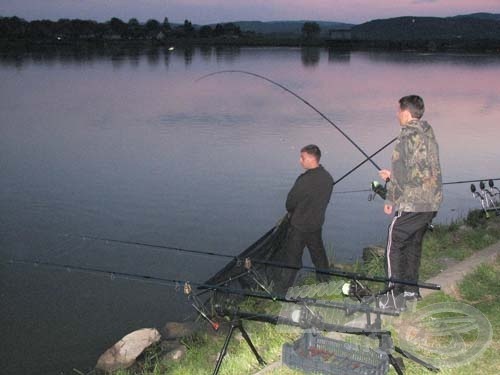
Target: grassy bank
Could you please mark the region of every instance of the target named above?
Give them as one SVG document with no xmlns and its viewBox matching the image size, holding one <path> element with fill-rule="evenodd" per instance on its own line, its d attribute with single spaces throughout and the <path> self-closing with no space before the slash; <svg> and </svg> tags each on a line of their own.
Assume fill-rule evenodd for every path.
<svg viewBox="0 0 500 375">
<path fill-rule="evenodd" d="M 448 225 L 439 225 L 425 237 L 421 271 L 421 279 L 425 280 L 439 273 L 450 265 L 467 258 L 479 250 L 500 241 L 500 218 L 495 217 L 485 221 L 478 212 L 472 212 L 466 220 Z M 493 327 L 493 343 L 481 356 L 470 363 L 458 368 L 444 370 L 440 373 L 459 375 L 472 374 L 495 374 L 500 366 L 500 359 L 496 353 L 500 348 L 499 336 L 500 328 L 500 258 L 495 263 L 484 265 L 467 275 L 459 287 L 459 301 L 473 306 L 485 315 Z M 222 347 L 229 325 L 229 321 L 222 321 L 222 328 L 219 333 L 205 331 L 182 341 L 188 350 L 184 358 L 178 362 L 172 362 L 165 358 L 165 353 L 161 345 L 149 349 L 142 360 L 132 369 L 119 371 L 115 374 L 124 375 L 207 374 L 212 373 L 219 351 Z M 295 340 L 301 332 L 283 332 L 279 326 L 249 321 L 244 321 L 244 325 L 258 351 L 268 363 L 279 360 L 283 343 Z M 228 353 L 221 367 L 220 375 L 239 374 L 254 374 L 260 367 L 242 336 L 238 332 L 231 340 Z M 276 302 L 265 302 L 249 299 L 241 303 L 241 310 L 277 313 L 282 305 Z M 380 276 L 384 275 L 382 259 L 373 258 L 368 264 L 356 264 L 352 270 Z M 458 301 L 440 291 L 418 303 L 417 309 L 436 303 Z M 432 373 L 413 362 L 405 360 L 407 374 L 423 375 Z M 292 375 L 302 373 L 283 366 L 267 373 Z M 397 343 L 397 322 L 391 327 Z M 395 370 L 391 368 L 389 374 L 396 374 Z"/>
</svg>

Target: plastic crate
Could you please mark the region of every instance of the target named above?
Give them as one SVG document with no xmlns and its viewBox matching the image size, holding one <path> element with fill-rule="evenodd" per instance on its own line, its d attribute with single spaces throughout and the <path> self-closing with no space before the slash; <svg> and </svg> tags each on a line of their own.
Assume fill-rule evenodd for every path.
<svg viewBox="0 0 500 375">
<path fill-rule="evenodd" d="M 302 337 L 293 343 L 287 343 L 283 345 L 282 352 L 282 362 L 289 367 L 322 374 L 347 375 L 383 375 L 387 374 L 389 367 L 389 359 L 386 353 L 379 350 L 363 347 L 359 345 L 342 341 L 332 339 L 319 335 L 314 335 L 310 333 L 305 333 Z"/>
</svg>

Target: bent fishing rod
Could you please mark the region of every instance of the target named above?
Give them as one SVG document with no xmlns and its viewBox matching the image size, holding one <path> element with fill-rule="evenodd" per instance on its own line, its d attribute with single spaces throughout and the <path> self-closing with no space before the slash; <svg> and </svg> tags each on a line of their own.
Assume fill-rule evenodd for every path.
<svg viewBox="0 0 500 375">
<path fill-rule="evenodd" d="M 282 89 L 292 95 L 312 109 L 337 130 L 359 151 L 366 157 L 366 161 L 370 161 L 373 166 L 379 171 L 382 170 L 363 149 L 348 135 L 338 126 L 332 121 L 323 113 L 305 99 L 287 87 L 271 79 L 259 74 L 248 71 L 242 70 L 222 70 L 207 74 L 195 80 L 195 82 L 198 82 L 212 76 L 229 73 L 235 73 L 244 74 L 258 78 L 266 81 Z M 391 143 L 397 139 L 395 138 Z"/>
<path fill-rule="evenodd" d="M 369 276 L 357 273 L 352 273 L 340 270 L 326 269 L 319 269 L 309 266 L 296 266 L 285 263 L 272 261 L 238 257 L 233 255 L 224 254 L 212 251 L 205 251 L 145 243 L 141 242 L 129 241 L 107 238 L 97 237 L 86 235 L 71 235 L 67 234 L 67 236 L 84 239 L 89 239 L 97 241 L 121 244 L 128 245 L 132 245 L 169 251 L 173 252 L 186 253 L 230 259 L 238 264 L 243 264 L 248 260 L 253 263 L 268 266 L 285 269 L 314 271 L 320 274 L 331 276 L 344 277 L 354 280 L 360 280 L 384 283 L 392 283 L 417 287 L 425 289 L 440 290 L 440 286 L 435 284 L 416 282 L 404 280 L 374 276 Z M 272 233 L 275 229 L 275 226 L 262 236 L 264 237 Z"/>
<path fill-rule="evenodd" d="M 113 280 L 117 278 L 154 284 L 173 286 L 177 289 L 183 288 L 184 292 L 188 296 L 192 294 L 191 286 L 195 286 L 199 289 L 207 289 L 212 291 L 270 300 L 277 302 L 296 303 L 313 305 L 319 307 L 328 307 L 342 310 L 348 313 L 357 312 L 372 312 L 385 315 L 395 316 L 399 316 L 399 312 L 372 307 L 364 304 L 351 304 L 343 302 L 327 301 L 314 298 L 291 298 L 278 294 L 269 294 L 269 292 L 250 291 L 242 289 L 238 289 L 225 286 L 195 282 L 187 281 L 189 280 L 172 279 L 132 273 L 107 270 L 91 267 L 70 265 L 50 262 L 26 259 L 10 259 L 9 261 L 1 263 L 11 265 L 21 265 L 62 270 L 69 272 L 73 271 L 97 275 L 104 275 L 109 276 Z"/>
<path fill-rule="evenodd" d="M 312 109 L 337 130 L 359 151 L 365 156 L 365 159 L 350 170 L 338 179 L 336 180 L 336 184 L 345 178 L 367 162 L 369 161 L 379 172 L 382 169 L 373 161 L 373 157 L 379 153 L 397 140 L 397 137 L 393 138 L 387 143 L 370 156 L 348 135 L 338 126 L 323 113 L 308 101 L 287 87 L 282 84 L 260 74 L 243 70 L 222 70 L 204 75 L 195 80 L 195 83 L 215 75 L 232 73 L 243 74 L 251 76 L 268 82 L 282 89 L 292 95 Z M 479 182 L 480 179 L 475 180 L 446 182 L 442 184 L 444 185 L 459 184 L 464 183 Z M 500 179 L 491 179 L 495 181 Z M 389 179 L 385 181 L 387 183 Z M 370 191 L 369 189 L 364 191 Z"/>
</svg>

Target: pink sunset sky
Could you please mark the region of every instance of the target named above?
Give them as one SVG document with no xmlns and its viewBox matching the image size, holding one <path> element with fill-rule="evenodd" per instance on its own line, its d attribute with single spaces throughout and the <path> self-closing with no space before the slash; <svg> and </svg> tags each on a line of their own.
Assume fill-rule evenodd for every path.
<svg viewBox="0 0 500 375">
<path fill-rule="evenodd" d="M 500 13 L 500 0 L 0 0 L 0 16 L 17 16 L 28 20 L 69 18 L 90 19 L 104 21 L 116 16 L 126 21 L 133 17 L 142 22 L 152 18 L 162 21 L 165 16 L 172 22 L 182 22 L 185 18 L 196 24 L 203 24 L 247 20 L 271 21 L 276 20 L 318 20 L 343 22 L 359 24 L 373 19 L 403 16 L 451 16 L 479 12 Z"/>
</svg>

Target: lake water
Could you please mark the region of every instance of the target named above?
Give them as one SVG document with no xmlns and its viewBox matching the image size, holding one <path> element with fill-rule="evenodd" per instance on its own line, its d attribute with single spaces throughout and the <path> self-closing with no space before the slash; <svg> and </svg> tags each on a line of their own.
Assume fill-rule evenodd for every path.
<svg viewBox="0 0 500 375">
<path fill-rule="evenodd" d="M 85 239 L 84 235 L 234 254 L 240 253 L 281 218 L 287 193 L 301 170 L 298 161 L 300 147 L 310 143 L 318 144 L 323 152 L 322 163 L 336 179 L 365 158 L 339 132 L 303 103 L 281 89 L 255 77 L 237 73 L 219 74 L 197 82 L 198 77 L 220 70 L 245 70 L 266 76 L 291 89 L 319 109 L 370 154 L 397 135 L 399 128 L 396 118 L 397 99 L 413 92 L 423 96 L 427 109 L 424 117 L 432 124 L 439 142 L 444 181 L 499 177 L 500 81 L 500 55 L 354 52 L 309 48 L 207 48 L 184 50 L 155 49 L 143 52 L 76 51 L 44 52 L 0 56 L 0 102 L 1 124 L 0 151 L 0 260 L 21 258 L 202 282 L 225 264 L 221 259 Z M 1 362 L 7 374 L 59 374 L 92 367 L 100 354 L 125 334 L 137 329 L 195 316 L 184 297 L 176 288 L 116 279 L 107 276 L 1 264 L 0 269 Z M 368 192 L 339 194 L 346 191 L 367 189 L 378 172 L 369 162 L 336 186 L 324 227 L 324 237 L 331 260 L 350 263 L 359 257 L 364 246 L 385 242 L 389 218 L 382 213 L 382 201 L 367 202 Z M 480 204 L 471 197 L 468 184 L 445 186 L 443 206 L 436 220 L 445 223 L 465 215 Z M 390 167 L 391 145 L 374 159 L 382 167 Z"/>
</svg>

